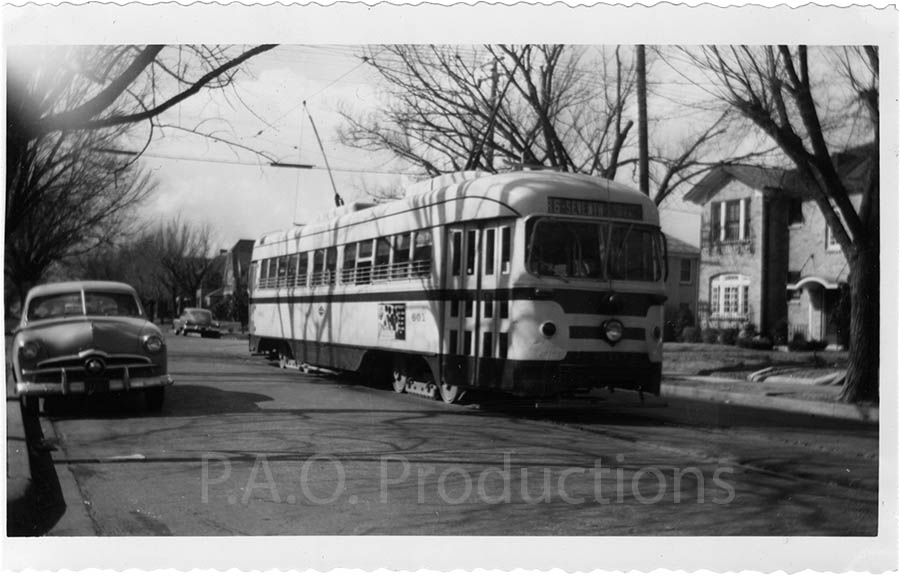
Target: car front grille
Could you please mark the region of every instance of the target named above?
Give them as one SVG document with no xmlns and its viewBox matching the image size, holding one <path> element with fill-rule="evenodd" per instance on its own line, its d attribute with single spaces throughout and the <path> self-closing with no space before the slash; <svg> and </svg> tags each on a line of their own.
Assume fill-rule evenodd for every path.
<svg viewBox="0 0 900 576">
<path fill-rule="evenodd" d="M 81 381 L 94 378 L 109 380 L 118 380 L 153 377 L 160 373 L 159 367 L 146 357 L 140 356 L 117 356 L 109 357 L 92 355 L 85 357 L 70 357 L 51 360 L 39 363 L 38 368 L 33 370 L 23 370 L 25 377 L 36 383 L 57 383 L 64 379 L 68 381 Z M 88 372 L 87 364 L 91 358 L 99 358 L 103 363 L 103 370 Z"/>
</svg>

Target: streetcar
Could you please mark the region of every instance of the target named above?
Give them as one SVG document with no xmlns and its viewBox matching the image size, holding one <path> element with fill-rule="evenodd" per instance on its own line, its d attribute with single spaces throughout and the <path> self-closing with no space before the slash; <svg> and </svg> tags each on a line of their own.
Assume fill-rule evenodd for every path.
<svg viewBox="0 0 900 576">
<path fill-rule="evenodd" d="M 400 392 L 410 392 L 454 403 L 468 390 L 491 390 L 529 398 L 561 397 L 597 388 L 624 389 L 659 395 L 661 377 L 663 306 L 665 300 L 666 246 L 655 204 L 639 191 L 605 179 L 555 171 L 527 170 L 497 174 L 455 173 L 418 184 L 401 199 L 381 204 L 349 204 L 305 225 L 261 237 L 255 242 L 250 270 L 250 351 L 278 359 L 280 366 L 360 372 Z"/>
</svg>

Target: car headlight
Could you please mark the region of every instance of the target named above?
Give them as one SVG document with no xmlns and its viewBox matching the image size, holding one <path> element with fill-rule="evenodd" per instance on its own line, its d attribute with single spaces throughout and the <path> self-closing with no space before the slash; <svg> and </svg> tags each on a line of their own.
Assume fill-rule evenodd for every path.
<svg viewBox="0 0 900 576">
<path fill-rule="evenodd" d="M 611 343 L 616 343 L 622 339 L 624 331 L 623 325 L 620 321 L 613 319 L 614 320 L 609 320 L 604 323 L 603 328 L 604 335 L 607 341 Z"/>
<path fill-rule="evenodd" d="M 33 360 L 39 355 L 40 351 L 40 344 L 36 341 L 29 341 L 22 344 L 21 349 L 22 357 L 29 360 Z"/>
<path fill-rule="evenodd" d="M 151 353 L 157 353 L 163 348 L 164 344 L 161 338 L 157 336 L 153 335 L 148 337 L 145 337 L 143 345 L 146 350 Z"/>
</svg>

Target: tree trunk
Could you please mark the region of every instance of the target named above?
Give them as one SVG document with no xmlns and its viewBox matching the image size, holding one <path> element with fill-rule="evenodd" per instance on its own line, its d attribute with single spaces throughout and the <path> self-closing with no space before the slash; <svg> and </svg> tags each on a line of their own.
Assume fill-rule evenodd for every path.
<svg viewBox="0 0 900 576">
<path fill-rule="evenodd" d="M 848 368 L 840 399 L 847 403 L 866 402 L 878 402 L 879 398 L 879 305 L 879 263 L 877 246 L 873 246 L 877 241 L 877 230 L 874 235 L 876 239 L 866 242 L 861 240 L 859 249 L 849 262 L 850 268 L 849 281 L 851 298 L 850 349 Z"/>
</svg>

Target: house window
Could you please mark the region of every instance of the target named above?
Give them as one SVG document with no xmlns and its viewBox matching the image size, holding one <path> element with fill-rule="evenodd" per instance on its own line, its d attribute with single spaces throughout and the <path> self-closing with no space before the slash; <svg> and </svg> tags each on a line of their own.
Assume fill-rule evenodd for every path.
<svg viewBox="0 0 900 576">
<path fill-rule="evenodd" d="M 683 284 L 690 284 L 692 281 L 692 263 L 690 259 L 685 258 L 680 260 L 680 282 Z"/>
<path fill-rule="evenodd" d="M 838 251 L 841 249 L 840 245 L 832 231 L 830 226 L 826 225 L 825 232 L 825 245 L 827 251 Z"/>
<path fill-rule="evenodd" d="M 750 221 L 749 198 L 711 203 L 710 222 L 710 243 L 729 242 L 738 242 L 750 239 Z"/>
<path fill-rule="evenodd" d="M 749 314 L 749 277 L 742 275 L 732 274 L 714 277 L 711 282 L 711 290 L 710 309 L 713 316 L 732 318 L 743 318 Z"/>
</svg>

